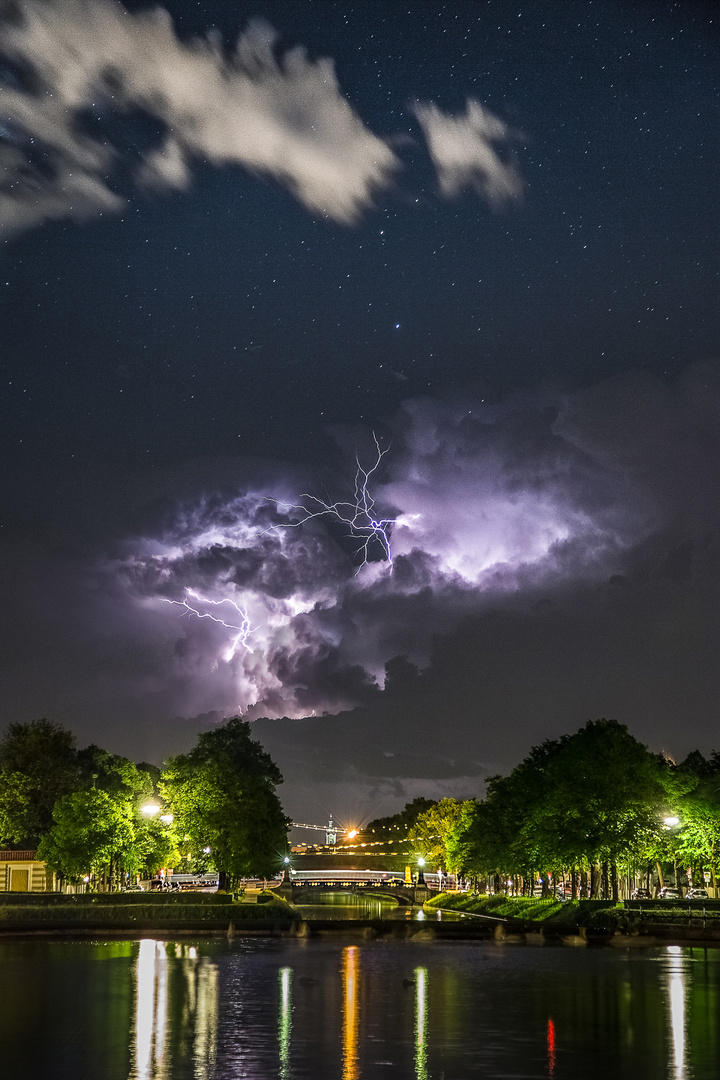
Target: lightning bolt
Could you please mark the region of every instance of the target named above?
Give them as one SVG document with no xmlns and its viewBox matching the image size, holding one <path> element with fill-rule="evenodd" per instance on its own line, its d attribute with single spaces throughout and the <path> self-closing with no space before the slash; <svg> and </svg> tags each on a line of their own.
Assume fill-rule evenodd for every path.
<svg viewBox="0 0 720 1080">
<path fill-rule="evenodd" d="M 248 637 L 258 628 L 252 628 L 247 612 L 233 600 L 225 597 L 219 600 L 213 600 L 203 596 L 191 588 L 186 587 L 184 600 L 174 600 L 164 597 L 160 598 L 163 602 L 182 607 L 187 614 L 192 614 L 201 619 L 208 619 L 228 629 L 238 631 L 223 655 L 223 659 L 229 661 L 235 654 L 239 645 L 252 652 L 247 642 Z M 229 622 L 206 611 L 199 610 L 188 602 L 188 596 L 200 604 L 218 607 L 228 603 L 238 613 L 240 626 Z"/>
<path fill-rule="evenodd" d="M 362 552 L 363 560 L 357 572 L 370 561 L 370 546 L 374 541 L 379 543 L 384 553 L 384 560 L 392 566 L 393 558 L 390 535 L 398 519 L 377 517 L 375 511 L 375 501 L 370 491 L 370 483 L 389 448 L 382 449 L 374 431 L 373 438 L 377 452 L 376 460 L 369 469 L 363 468 L 357 456 L 353 500 L 341 500 L 334 502 L 326 502 L 313 494 L 303 493 L 300 497 L 308 503 L 292 505 L 289 509 L 302 511 L 304 515 L 296 522 L 274 528 L 298 528 L 316 518 L 331 517 L 348 527 L 350 536 L 361 541 L 356 553 Z"/>
</svg>

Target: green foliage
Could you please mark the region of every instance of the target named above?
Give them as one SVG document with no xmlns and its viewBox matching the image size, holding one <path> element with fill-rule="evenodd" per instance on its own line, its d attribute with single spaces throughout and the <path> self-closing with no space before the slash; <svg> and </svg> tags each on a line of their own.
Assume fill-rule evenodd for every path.
<svg viewBox="0 0 720 1080">
<path fill-rule="evenodd" d="M 720 849 L 720 755 L 714 753 L 708 761 L 698 753 L 694 752 L 676 769 L 683 785 L 673 804 L 682 823 L 675 840 L 676 852 L 688 865 L 709 868 L 712 874 L 714 885 L 717 878 Z"/>
<path fill-rule="evenodd" d="M 30 778 L 20 772 L 1 771 L 0 776 L 0 846 L 4 847 L 10 844 L 21 845 L 27 832 L 26 824 L 32 811 L 32 802 L 33 788 Z"/>
<path fill-rule="evenodd" d="M 41 836 L 52 826 L 52 812 L 56 800 L 76 788 L 79 781 L 79 771 L 74 737 L 71 732 L 45 719 L 25 724 L 10 724 L 0 744 L 0 844 L 13 844 L 27 848 L 36 848 Z"/>
<path fill-rule="evenodd" d="M 445 870 L 456 870 L 455 847 L 448 850 L 448 844 L 467 817 L 466 805 L 461 801 L 449 798 L 445 798 L 418 814 L 415 824 L 410 828 L 408 836 L 416 851 L 425 857 L 430 864 Z"/>
<path fill-rule="evenodd" d="M 38 848 L 38 857 L 44 860 L 51 869 L 61 873 L 73 882 L 77 882 L 87 875 L 103 873 L 119 866 L 122 856 L 132 850 L 135 837 L 132 818 L 127 806 L 100 789 L 70 793 L 58 800 L 53 813 L 54 825 L 42 839 Z"/>
<path fill-rule="evenodd" d="M 549 793 L 537 816 L 538 826 L 545 836 L 554 838 L 563 865 L 607 861 L 614 863 L 640 855 L 657 831 L 666 797 L 663 775 L 667 768 L 665 760 L 652 754 L 628 732 L 626 727 L 612 720 L 603 720 L 588 723 L 573 736 L 564 736 L 560 741 L 558 751 L 548 763 L 546 787 Z"/>
<path fill-rule="evenodd" d="M 117 801 L 138 800 L 144 801 L 154 794 L 154 783 L 148 772 L 141 770 L 131 761 L 119 755 L 113 754 L 93 744 L 78 752 L 77 757 L 80 774 L 78 786 L 84 788 L 100 788 Z"/>
<path fill-rule="evenodd" d="M 658 833 L 663 807 L 667 803 L 668 765 L 631 736 L 626 727 L 612 720 L 588 722 L 575 734 L 537 746 L 507 777 L 490 777 L 487 796 L 483 803 L 469 804 L 448 841 L 448 852 L 465 873 L 529 876 L 540 871 L 587 867 L 600 862 L 621 863 L 646 851 Z"/>
<path fill-rule="evenodd" d="M 217 870 L 231 879 L 255 875 L 269 876 L 277 871 L 286 852 L 288 819 L 284 815 L 274 787 L 283 781 L 281 775 L 273 760 L 250 735 L 250 726 L 239 717 L 234 717 L 215 730 L 200 734 L 196 747 L 187 754 L 170 759 L 162 776 L 160 788 L 174 815 L 176 833 L 191 854 L 210 847 Z"/>
<path fill-rule="evenodd" d="M 419 816 L 434 806 L 436 801 L 417 796 L 413 801 L 406 804 L 402 811 L 394 815 L 372 820 L 363 831 L 371 839 L 380 839 L 395 840 L 404 839 L 416 823 Z"/>
</svg>

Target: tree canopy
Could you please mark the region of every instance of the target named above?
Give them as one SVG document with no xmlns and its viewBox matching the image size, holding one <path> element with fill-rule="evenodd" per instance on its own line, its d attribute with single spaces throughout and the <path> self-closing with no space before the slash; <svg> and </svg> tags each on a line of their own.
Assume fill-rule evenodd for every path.
<svg viewBox="0 0 720 1080">
<path fill-rule="evenodd" d="M 79 782 L 79 771 L 75 739 L 71 732 L 46 719 L 41 719 L 25 724 L 10 724 L 0 744 L 0 843 L 36 849 L 42 835 L 52 827 L 53 807 L 58 799 L 76 788 Z"/>
<path fill-rule="evenodd" d="M 668 797 L 670 765 L 660 756 L 652 754 L 616 721 L 603 719 L 589 722 L 577 732 L 532 748 L 527 757 L 506 777 L 490 777 L 486 799 L 465 811 L 447 845 L 456 860 L 474 873 L 530 876 L 542 871 L 594 869 L 596 865 L 610 866 L 616 884 L 616 866 L 647 854 L 659 832 Z"/>
<path fill-rule="evenodd" d="M 259 743 L 251 738 L 250 725 L 239 717 L 233 717 L 214 730 L 200 734 L 196 745 L 189 753 L 172 758 L 168 761 L 160 782 L 160 789 L 172 812 L 179 843 L 187 845 L 189 852 L 209 848 L 226 888 L 238 877 L 257 875 L 268 876 L 278 871 L 286 852 L 288 821 L 274 789 L 283 780 L 278 768 Z"/>
</svg>

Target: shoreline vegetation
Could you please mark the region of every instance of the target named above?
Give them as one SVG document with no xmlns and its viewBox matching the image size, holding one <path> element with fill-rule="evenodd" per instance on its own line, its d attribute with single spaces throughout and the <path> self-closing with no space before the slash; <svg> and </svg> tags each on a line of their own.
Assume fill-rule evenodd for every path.
<svg viewBox="0 0 720 1080">
<path fill-rule="evenodd" d="M 230 894 L 52 894 L 0 894 L 0 937 L 31 936 L 132 936 L 190 934 L 231 937 L 254 934 L 312 937 L 328 934 L 362 935 L 367 941 L 383 936 L 433 940 L 494 940 L 499 943 L 638 946 L 678 943 L 720 946 L 720 901 L 691 904 L 647 901 L 615 904 L 611 901 L 583 900 L 562 902 L 551 899 L 440 893 L 414 912 L 426 916 L 405 920 L 377 918 L 335 922 L 328 920 L 305 921 L 293 905 L 269 891 L 252 901 L 234 900 Z"/>
</svg>

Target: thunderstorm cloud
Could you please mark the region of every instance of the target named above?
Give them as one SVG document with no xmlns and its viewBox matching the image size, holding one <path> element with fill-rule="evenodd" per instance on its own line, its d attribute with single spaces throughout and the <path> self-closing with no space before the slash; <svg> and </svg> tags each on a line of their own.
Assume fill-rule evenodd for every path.
<svg viewBox="0 0 720 1080">
<path fill-rule="evenodd" d="M 331 58 L 312 59 L 298 46 L 279 56 L 275 32 L 264 22 L 252 22 L 229 56 L 217 37 L 181 42 L 164 8 L 132 13 L 113 0 L 32 0 L 9 5 L 0 25 L 0 225 L 7 233 L 59 218 L 84 219 L 124 210 L 128 188 L 155 191 L 189 188 L 196 163 L 206 161 L 217 167 L 235 165 L 283 184 L 310 212 L 351 225 L 373 204 L 376 193 L 395 182 L 401 163 L 387 141 L 371 133 L 341 91 Z M 468 183 L 492 203 L 516 191 L 519 182 L 513 168 L 501 162 L 492 144 L 506 140 L 504 124 L 471 100 L 465 117 L 454 120 L 427 104 L 414 110 L 426 134 L 443 193 L 450 196 Z"/>
<path fill-rule="evenodd" d="M 432 663 L 441 641 L 468 621 L 500 610 L 515 616 L 526 610 L 553 619 L 559 602 L 572 605 L 572 596 L 648 574 L 680 573 L 685 542 L 697 543 L 708 525 L 708 508 L 698 484 L 707 471 L 708 440 L 715 440 L 703 368 L 683 385 L 681 409 L 672 391 L 623 379 L 580 392 L 493 405 L 412 400 L 387 428 L 388 451 L 380 457 L 369 434 L 356 453 L 365 470 L 357 493 L 363 497 L 366 466 L 377 466 L 367 481 L 373 484 L 371 510 L 351 520 L 336 511 L 355 500 L 356 461 L 347 460 L 344 475 L 323 482 L 325 490 L 334 482 L 340 501 L 334 503 L 278 473 L 275 480 L 231 496 L 207 493 L 165 517 L 150 535 L 127 540 L 107 570 L 125 604 L 142 613 L 145 628 L 167 644 L 159 675 L 165 694 L 179 712 L 240 711 L 251 717 L 301 717 L 372 705 L 386 684 L 389 663 L 401 655 L 418 670 Z M 678 445 L 677 430 L 685 432 L 686 453 L 664 455 L 662 446 Z"/>
</svg>

